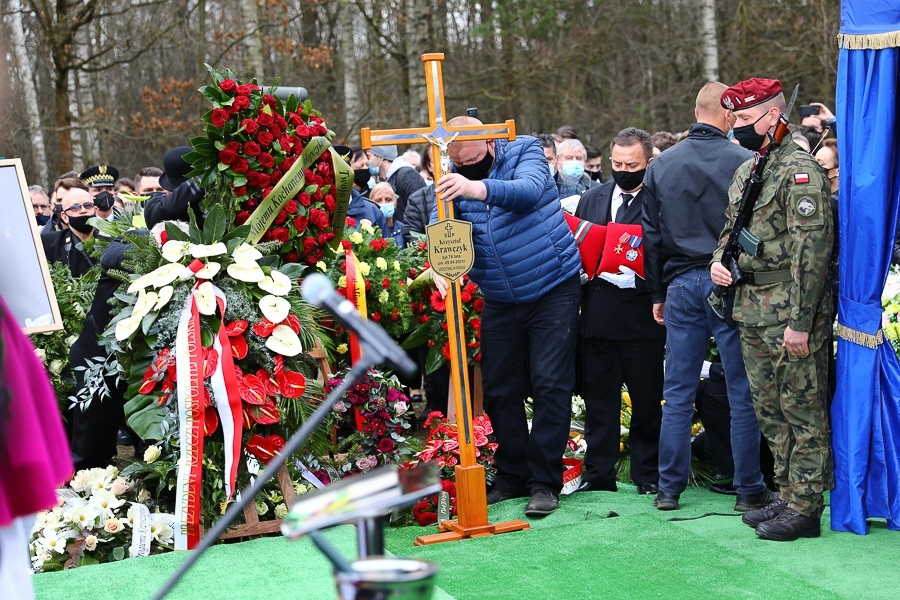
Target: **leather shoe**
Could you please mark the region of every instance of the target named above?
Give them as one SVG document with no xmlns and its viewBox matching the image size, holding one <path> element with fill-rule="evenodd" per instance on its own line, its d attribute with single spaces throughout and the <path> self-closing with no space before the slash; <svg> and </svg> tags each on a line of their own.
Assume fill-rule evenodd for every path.
<svg viewBox="0 0 900 600">
<path fill-rule="evenodd" d="M 779 498 L 777 495 L 766 487 L 762 492 L 755 494 L 737 494 L 734 510 L 740 512 L 746 512 L 764 508 Z"/>
<path fill-rule="evenodd" d="M 559 505 L 558 496 L 549 490 L 543 489 L 538 489 L 532 493 L 524 514 L 528 517 L 543 517 L 551 514 L 556 511 Z"/>
<path fill-rule="evenodd" d="M 756 533 L 760 538 L 777 541 L 793 541 L 802 537 L 811 538 L 819 537 L 821 533 L 820 518 L 804 516 L 789 508 L 785 508 L 778 517 L 762 523 L 756 528 Z"/>
<path fill-rule="evenodd" d="M 669 494 L 660 490 L 653 502 L 653 505 L 659 510 L 665 511 L 676 510 L 679 508 L 679 504 L 680 494 Z"/>
<path fill-rule="evenodd" d="M 487 496 L 486 500 L 488 505 L 495 504 L 507 500 L 516 498 L 525 497 L 524 493 L 507 492 L 507 491 L 499 489 L 493 489 Z"/>
<path fill-rule="evenodd" d="M 637 494 L 648 495 L 657 494 L 659 491 L 657 484 L 653 483 L 642 483 L 637 485 Z"/>
<path fill-rule="evenodd" d="M 608 484 L 600 484 L 588 481 L 583 481 L 575 491 L 577 492 L 598 491 L 604 491 L 617 492 L 617 486 L 615 482 Z"/>
<path fill-rule="evenodd" d="M 736 489 L 732 483 L 721 483 L 719 484 L 713 484 L 708 487 L 709 490 L 715 493 L 726 495 L 736 495 Z"/>
<path fill-rule="evenodd" d="M 787 508 L 787 502 L 777 497 L 772 503 L 762 508 L 743 513 L 742 522 L 751 527 L 755 528 L 761 524 L 777 517 Z"/>
</svg>

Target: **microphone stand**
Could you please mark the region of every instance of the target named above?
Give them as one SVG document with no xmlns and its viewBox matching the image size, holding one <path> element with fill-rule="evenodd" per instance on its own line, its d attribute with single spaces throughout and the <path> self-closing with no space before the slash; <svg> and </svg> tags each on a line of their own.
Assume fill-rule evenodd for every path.
<svg viewBox="0 0 900 600">
<path fill-rule="evenodd" d="M 233 503 L 226 512 L 204 536 L 196 547 L 153 597 L 153 600 L 162 600 L 204 553 L 242 512 L 244 507 L 253 501 L 266 484 L 307 439 L 332 409 L 335 403 L 346 394 L 359 378 L 365 374 L 369 368 L 383 361 L 387 358 L 373 348 L 364 345 L 365 351 L 359 361 L 354 365 L 341 384 L 330 393 L 316 410 L 287 442 L 281 452 L 272 459 L 262 473 L 258 474 L 256 480 L 241 491 L 240 499 Z"/>
</svg>

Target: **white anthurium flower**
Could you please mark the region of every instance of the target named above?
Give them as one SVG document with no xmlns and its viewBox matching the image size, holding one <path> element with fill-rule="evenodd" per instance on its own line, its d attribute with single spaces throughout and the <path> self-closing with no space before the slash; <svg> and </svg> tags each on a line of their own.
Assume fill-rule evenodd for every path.
<svg viewBox="0 0 900 600">
<path fill-rule="evenodd" d="M 167 285 L 159 290 L 158 299 L 154 307 L 153 306 L 153 311 L 157 311 L 164 307 L 171 299 L 174 293 L 174 289 L 172 285 Z"/>
<path fill-rule="evenodd" d="M 193 292 L 194 298 L 196 302 L 198 310 L 201 314 L 207 315 L 211 315 L 215 313 L 216 305 L 216 298 L 212 284 L 208 281 L 199 285 Z"/>
<path fill-rule="evenodd" d="M 227 253 L 227 248 L 224 243 L 218 242 L 210 245 L 204 244 L 190 244 L 188 250 L 192 257 L 197 258 L 204 258 L 221 255 Z"/>
<path fill-rule="evenodd" d="M 291 328 L 286 325 L 278 325 L 267 339 L 265 344 L 267 348 L 275 352 L 284 356 L 292 357 L 297 355 L 303 351 L 302 345 L 298 336 Z"/>
<path fill-rule="evenodd" d="M 148 292 L 142 289 L 139 294 L 132 313 L 132 317 L 136 317 L 141 319 L 152 311 L 159 299 L 159 295 L 155 292 Z"/>
<path fill-rule="evenodd" d="M 289 301 L 283 298 L 271 295 L 267 295 L 259 301 L 259 305 L 264 317 L 273 323 L 281 323 L 288 316 L 291 306 Z"/>
<path fill-rule="evenodd" d="M 196 272 L 195 276 L 199 279 L 212 279 L 219 272 L 221 268 L 221 264 L 216 262 L 207 262 L 203 268 Z"/>
<path fill-rule="evenodd" d="M 177 262 L 187 254 L 190 242 L 175 240 L 169 240 L 162 246 L 162 256 L 170 262 Z"/>
<path fill-rule="evenodd" d="M 128 293 L 133 293 L 150 286 L 160 288 L 170 284 L 177 279 L 184 269 L 183 265 L 176 263 L 170 263 L 142 276 L 133 282 L 128 289 Z"/>
<path fill-rule="evenodd" d="M 133 315 L 116 323 L 115 336 L 117 341 L 123 341 L 129 339 L 134 332 L 140 327 L 143 317 L 140 315 Z"/>
<path fill-rule="evenodd" d="M 257 283 L 261 281 L 265 278 L 265 274 L 256 262 L 250 260 L 249 262 L 235 263 L 228 265 L 227 270 L 228 275 L 237 280 L 249 283 Z"/>
<path fill-rule="evenodd" d="M 277 270 L 272 270 L 269 276 L 264 277 L 258 284 L 261 289 L 276 296 L 285 296 L 290 292 L 292 283 L 290 278 Z"/>
<path fill-rule="evenodd" d="M 240 264 L 242 263 L 255 262 L 263 257 L 262 253 L 254 247 L 243 242 L 238 248 L 236 248 L 232 255 L 234 262 Z"/>
</svg>

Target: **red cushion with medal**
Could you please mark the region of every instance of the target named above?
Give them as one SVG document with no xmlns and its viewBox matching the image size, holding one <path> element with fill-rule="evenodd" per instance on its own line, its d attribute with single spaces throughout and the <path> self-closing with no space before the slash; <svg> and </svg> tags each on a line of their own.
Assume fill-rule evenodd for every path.
<svg viewBox="0 0 900 600">
<path fill-rule="evenodd" d="M 633 270 L 639 277 L 644 278 L 644 252 L 642 226 L 638 224 L 623 224 L 610 222 L 607 227 L 607 235 L 601 261 L 596 273 L 620 273 L 619 266 L 625 266 Z"/>
<path fill-rule="evenodd" d="M 576 240 L 582 260 L 583 267 L 590 279 L 596 274 L 596 268 L 599 263 L 606 239 L 607 227 L 581 219 L 564 212 L 565 218 Z"/>
</svg>

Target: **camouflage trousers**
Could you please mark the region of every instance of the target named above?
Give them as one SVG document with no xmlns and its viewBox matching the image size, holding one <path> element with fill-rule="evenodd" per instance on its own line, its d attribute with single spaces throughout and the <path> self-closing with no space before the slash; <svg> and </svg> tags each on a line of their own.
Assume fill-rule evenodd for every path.
<svg viewBox="0 0 900 600">
<path fill-rule="evenodd" d="M 760 429 L 767 441 L 774 457 L 775 467 L 774 482 L 779 488 L 781 498 L 788 502 L 789 507 L 806 516 L 820 517 L 824 509 L 823 491 L 833 488 L 833 460 L 831 442 L 827 373 L 831 345 L 828 341 L 827 328 L 832 323 L 827 315 L 817 315 L 810 335 L 810 355 L 804 358 L 792 358 L 782 346 L 785 326 L 740 327 L 742 350 Z"/>
</svg>

